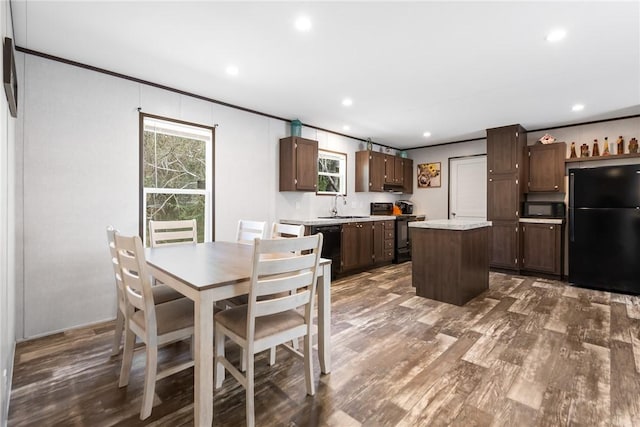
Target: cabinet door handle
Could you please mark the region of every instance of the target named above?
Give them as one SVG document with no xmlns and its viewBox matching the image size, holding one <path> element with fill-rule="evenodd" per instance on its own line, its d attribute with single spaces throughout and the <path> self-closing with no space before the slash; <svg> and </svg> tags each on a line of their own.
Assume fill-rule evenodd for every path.
<svg viewBox="0 0 640 427">
<path fill-rule="evenodd" d="M 554 227 L 552 226 L 549 227 L 550 230 L 554 230 Z"/>
<path fill-rule="evenodd" d="M 555 189 L 557 190 L 558 189 L 558 185 L 555 185 L 554 188 Z"/>
</svg>

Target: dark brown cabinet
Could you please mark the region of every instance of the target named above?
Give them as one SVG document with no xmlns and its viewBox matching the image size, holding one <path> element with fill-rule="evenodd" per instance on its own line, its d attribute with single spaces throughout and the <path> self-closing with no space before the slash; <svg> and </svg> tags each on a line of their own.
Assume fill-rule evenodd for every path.
<svg viewBox="0 0 640 427">
<path fill-rule="evenodd" d="M 392 261 L 394 253 L 394 240 L 395 234 L 394 221 L 379 221 L 348 223 L 342 224 L 341 268 L 342 272 L 368 267 L 372 265 Z"/>
<path fill-rule="evenodd" d="M 341 261 L 341 270 L 346 271 L 371 265 L 373 261 L 373 253 L 372 240 L 373 236 L 372 223 L 368 222 L 361 223 L 358 222 L 354 223 L 346 223 L 342 226 Z"/>
<path fill-rule="evenodd" d="M 513 221 L 518 219 L 519 214 L 520 194 L 519 187 L 520 183 L 517 177 L 513 174 L 500 174 L 489 177 L 487 188 L 487 195 L 489 203 L 487 205 L 487 218 L 491 221 Z"/>
<path fill-rule="evenodd" d="M 523 180 L 525 168 L 523 162 L 524 153 L 526 145 L 526 131 L 521 125 L 513 125 L 497 128 L 487 129 L 487 218 L 492 223 L 490 242 L 490 267 L 519 270 L 519 212 L 524 196 L 524 190 Z"/>
<path fill-rule="evenodd" d="M 385 161 L 385 184 L 394 185 L 402 185 L 404 181 L 404 159 L 396 156 L 388 155 L 384 155 Z"/>
<path fill-rule="evenodd" d="M 372 151 L 360 151 L 356 153 L 356 173 L 355 192 L 381 192 L 385 191 L 384 186 L 388 185 L 407 193 L 413 193 L 412 177 L 413 160 L 408 159 Z M 405 180 L 409 176 L 409 186 L 405 187 Z M 405 169 L 409 167 L 410 170 Z"/>
<path fill-rule="evenodd" d="M 519 255 L 519 225 L 517 221 L 493 221 L 490 233 L 490 256 L 489 261 L 491 267 L 515 270 L 519 270 L 519 265 L 518 261 Z"/>
<path fill-rule="evenodd" d="M 360 151 L 356 153 L 356 173 L 355 192 L 380 192 L 384 191 L 385 177 L 385 154 L 372 151 Z"/>
<path fill-rule="evenodd" d="M 565 184 L 564 175 L 566 151 L 566 144 L 563 142 L 548 144 L 539 144 L 527 147 L 529 164 L 528 167 L 528 179 L 527 188 L 528 192 L 565 192 Z"/>
<path fill-rule="evenodd" d="M 395 237 L 395 230 L 394 221 L 388 220 L 390 221 L 378 221 L 374 222 L 374 263 L 393 261 Z"/>
<path fill-rule="evenodd" d="M 317 188 L 318 170 L 318 142 L 300 137 L 287 137 L 280 140 L 280 174 L 279 191 L 310 191 L 315 192 Z"/>
<path fill-rule="evenodd" d="M 538 223 L 521 223 L 522 235 L 522 270 L 540 273 L 545 273 L 557 276 L 562 276 L 563 265 L 562 248 L 562 225 L 558 224 Z"/>
</svg>

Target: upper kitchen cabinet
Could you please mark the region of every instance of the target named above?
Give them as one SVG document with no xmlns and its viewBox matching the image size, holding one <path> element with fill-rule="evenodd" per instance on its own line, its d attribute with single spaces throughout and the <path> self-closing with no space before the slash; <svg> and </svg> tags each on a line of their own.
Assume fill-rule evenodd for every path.
<svg viewBox="0 0 640 427">
<path fill-rule="evenodd" d="M 385 161 L 385 184 L 394 185 L 403 185 L 404 179 L 404 165 L 403 158 L 395 156 L 389 155 L 384 155 Z"/>
<path fill-rule="evenodd" d="M 413 184 L 415 177 L 415 173 L 413 169 L 413 159 L 404 158 L 404 168 L 403 193 L 408 194 L 413 194 Z"/>
<path fill-rule="evenodd" d="M 520 169 L 522 162 L 522 156 L 523 150 L 526 145 L 526 131 L 521 125 L 512 125 L 503 127 L 487 129 L 487 168 L 488 174 L 517 173 Z"/>
<path fill-rule="evenodd" d="M 360 151 L 356 153 L 356 173 L 355 192 L 380 192 L 384 191 L 385 177 L 385 154 L 372 151 Z"/>
<path fill-rule="evenodd" d="M 538 144 L 527 147 L 529 163 L 528 172 L 528 181 L 527 190 L 529 193 L 536 192 L 565 192 L 565 184 L 564 175 L 566 151 L 566 143 L 562 142 L 548 144 Z"/>
<path fill-rule="evenodd" d="M 295 136 L 280 139 L 280 178 L 279 191 L 306 191 L 315 192 L 317 188 L 318 172 L 318 141 L 307 139 Z"/>
<path fill-rule="evenodd" d="M 387 186 L 387 190 L 395 190 L 409 193 L 413 193 L 413 161 L 409 159 L 404 158 L 372 151 L 360 151 L 356 153 L 356 177 L 355 192 L 383 192 Z"/>
</svg>

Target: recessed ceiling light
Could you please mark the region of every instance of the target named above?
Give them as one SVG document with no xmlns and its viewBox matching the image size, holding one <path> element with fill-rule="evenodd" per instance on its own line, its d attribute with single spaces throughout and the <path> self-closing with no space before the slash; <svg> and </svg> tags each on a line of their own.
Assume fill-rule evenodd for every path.
<svg viewBox="0 0 640 427">
<path fill-rule="evenodd" d="M 584 105 L 582 104 L 576 104 L 572 106 L 572 111 L 582 111 L 584 109 Z"/>
<path fill-rule="evenodd" d="M 431 135 L 431 133 L 429 132 L 424 132 L 423 135 L 425 137 L 430 137 Z"/>
<path fill-rule="evenodd" d="M 344 98 L 346 99 L 343 99 L 342 104 L 344 106 L 351 106 L 353 103 L 352 99 L 348 98 Z"/>
<path fill-rule="evenodd" d="M 232 76 L 237 76 L 239 72 L 239 70 L 237 66 L 233 65 L 229 65 L 226 69 L 227 74 L 231 75 Z"/>
<path fill-rule="evenodd" d="M 310 30 L 312 25 L 310 19 L 306 16 L 301 16 L 296 19 L 295 24 L 296 29 L 302 32 L 305 32 Z"/>
<path fill-rule="evenodd" d="M 343 130 L 348 131 L 350 130 L 350 126 L 348 125 L 344 125 L 343 128 Z"/>
<path fill-rule="evenodd" d="M 561 40 L 565 38 L 566 34 L 566 30 L 562 29 L 556 29 L 554 30 L 553 30 L 547 35 L 546 40 L 549 42 L 556 42 Z"/>
</svg>

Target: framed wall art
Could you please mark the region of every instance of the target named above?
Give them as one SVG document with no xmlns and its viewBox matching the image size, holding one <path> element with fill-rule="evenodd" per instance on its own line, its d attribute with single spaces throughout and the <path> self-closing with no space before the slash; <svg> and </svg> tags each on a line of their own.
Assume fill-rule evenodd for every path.
<svg viewBox="0 0 640 427">
<path fill-rule="evenodd" d="M 417 182 L 418 188 L 433 188 L 441 186 L 441 162 L 435 162 L 433 163 L 428 163 L 418 164 L 417 169 Z"/>
<path fill-rule="evenodd" d="M 3 78 L 4 88 L 10 113 L 14 118 L 17 117 L 17 103 L 18 91 L 16 70 L 12 39 L 5 37 L 4 39 L 3 54 Z"/>
</svg>

